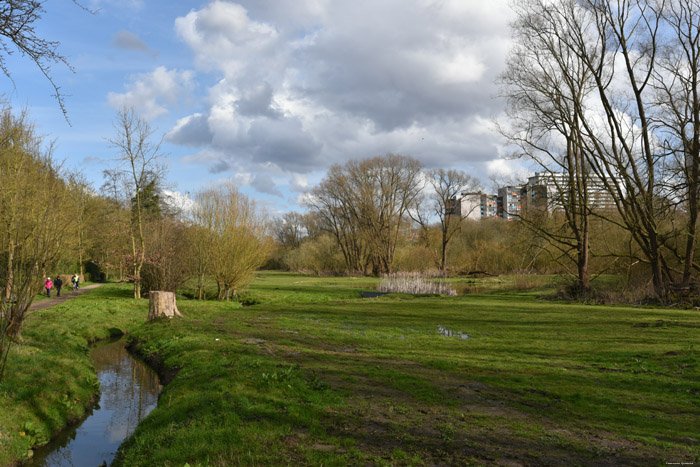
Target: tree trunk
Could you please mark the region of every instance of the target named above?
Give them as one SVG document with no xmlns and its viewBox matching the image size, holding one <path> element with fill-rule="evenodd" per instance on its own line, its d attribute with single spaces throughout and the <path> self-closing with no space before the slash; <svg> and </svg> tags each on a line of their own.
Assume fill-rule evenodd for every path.
<svg viewBox="0 0 700 467">
<path fill-rule="evenodd" d="M 159 318 L 172 318 L 175 316 L 182 317 L 177 308 L 175 294 L 171 292 L 157 291 L 151 291 L 149 294 L 149 311 L 147 321 L 152 321 Z"/>
</svg>

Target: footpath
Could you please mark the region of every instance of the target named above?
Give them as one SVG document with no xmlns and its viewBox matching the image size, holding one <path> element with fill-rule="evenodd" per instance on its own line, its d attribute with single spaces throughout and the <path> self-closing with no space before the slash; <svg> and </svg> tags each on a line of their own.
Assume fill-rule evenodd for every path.
<svg viewBox="0 0 700 467">
<path fill-rule="evenodd" d="M 62 293 L 60 297 L 55 296 L 56 291 L 52 288 L 52 297 L 47 299 L 32 303 L 29 309 L 31 311 L 39 310 L 60 304 L 74 297 L 81 295 L 87 291 L 98 287 L 104 284 L 96 283 L 90 285 L 84 286 L 75 291 L 70 288 L 63 288 Z"/>
</svg>

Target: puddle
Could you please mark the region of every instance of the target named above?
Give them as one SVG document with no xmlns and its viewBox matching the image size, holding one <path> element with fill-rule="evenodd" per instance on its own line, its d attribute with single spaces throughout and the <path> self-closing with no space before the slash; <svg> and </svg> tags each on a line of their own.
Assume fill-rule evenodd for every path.
<svg viewBox="0 0 700 467">
<path fill-rule="evenodd" d="M 460 331 L 456 331 L 446 328 L 442 326 L 438 326 L 438 333 L 444 336 L 445 337 L 458 338 L 462 340 L 466 340 L 470 337 L 467 334 Z"/>
<path fill-rule="evenodd" d="M 91 352 L 100 385 L 99 401 L 82 423 L 61 433 L 47 445 L 36 450 L 32 459 L 25 466 L 90 466 L 107 465 L 112 462 L 120 444 L 134 431 L 139 422 L 156 407 L 161 386 L 155 373 L 143 363 L 135 359 L 126 351 L 124 340 L 94 347 Z"/>
<path fill-rule="evenodd" d="M 375 298 L 388 294 L 388 292 L 381 292 L 365 291 L 360 292 L 362 298 Z"/>
</svg>

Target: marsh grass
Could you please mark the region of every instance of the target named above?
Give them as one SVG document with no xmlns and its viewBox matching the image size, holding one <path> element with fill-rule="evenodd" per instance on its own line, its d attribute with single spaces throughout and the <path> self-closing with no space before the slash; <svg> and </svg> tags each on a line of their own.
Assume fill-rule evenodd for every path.
<svg viewBox="0 0 700 467">
<path fill-rule="evenodd" d="M 388 293 L 401 293 L 417 295 L 420 294 L 431 294 L 451 296 L 457 295 L 457 292 L 447 281 L 439 279 L 431 279 L 420 273 L 396 273 L 383 276 L 376 291 Z"/>
</svg>

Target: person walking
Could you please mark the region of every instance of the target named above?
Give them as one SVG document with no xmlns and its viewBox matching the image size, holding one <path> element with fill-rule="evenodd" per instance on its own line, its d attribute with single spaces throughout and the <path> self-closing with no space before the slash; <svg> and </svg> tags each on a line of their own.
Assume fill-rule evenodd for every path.
<svg viewBox="0 0 700 467">
<path fill-rule="evenodd" d="M 72 277 L 72 281 L 74 290 L 78 290 L 79 288 L 80 277 L 77 273 Z"/>
<path fill-rule="evenodd" d="M 60 276 L 57 276 L 56 280 L 54 281 L 54 285 L 56 289 L 57 294 L 57 297 L 60 297 L 61 287 L 62 289 L 63 282 Z"/>
<path fill-rule="evenodd" d="M 44 283 L 45 288 L 47 293 L 47 297 L 51 298 L 50 297 L 50 293 L 52 286 L 53 288 L 53 283 L 50 278 L 51 277 L 47 277 L 46 281 Z"/>
</svg>

